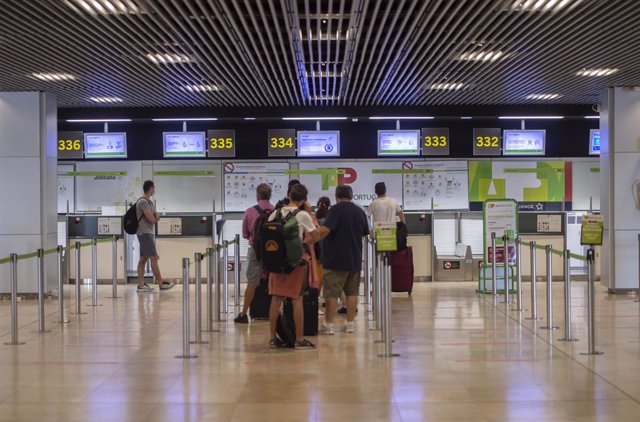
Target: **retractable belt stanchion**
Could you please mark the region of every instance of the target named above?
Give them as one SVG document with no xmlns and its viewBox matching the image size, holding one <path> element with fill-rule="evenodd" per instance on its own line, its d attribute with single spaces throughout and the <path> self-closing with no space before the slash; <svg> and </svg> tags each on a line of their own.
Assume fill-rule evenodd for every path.
<svg viewBox="0 0 640 422">
<path fill-rule="evenodd" d="M 97 242 L 94 238 L 91 243 L 92 263 L 92 304 L 87 306 L 98 307 L 98 299 L 97 276 Z"/>
<path fill-rule="evenodd" d="M 216 274 L 217 265 L 213 265 L 216 262 L 213 254 L 214 252 L 214 248 L 207 248 L 206 255 L 206 267 L 207 265 L 206 275 L 207 279 L 206 283 L 207 287 L 206 294 L 206 317 L 207 321 L 206 330 L 208 332 L 218 332 L 219 330 L 213 328 L 213 322 L 214 318 L 213 313 L 213 286 L 214 274 Z"/>
<path fill-rule="evenodd" d="M 531 285 L 531 317 L 526 319 L 533 320 L 538 320 L 537 311 L 537 289 L 536 285 L 537 273 L 537 267 L 536 258 L 537 260 L 536 242 L 532 241 L 530 244 L 530 263 Z"/>
<path fill-rule="evenodd" d="M 639 273 L 639 283 L 638 292 L 638 296 L 639 298 L 634 302 L 640 302 L 640 234 L 638 234 L 638 249 L 639 255 L 638 260 L 639 270 L 638 275 Z"/>
<path fill-rule="evenodd" d="M 75 290 L 76 310 L 75 314 L 78 315 L 86 314 L 86 312 L 82 312 L 81 306 L 82 294 L 81 290 L 82 286 L 81 269 L 81 243 L 76 241 L 75 246 L 75 283 L 76 281 Z"/>
<path fill-rule="evenodd" d="M 560 328 L 553 325 L 553 291 L 552 268 L 552 246 L 547 244 L 545 248 L 546 262 L 546 290 L 547 322 L 547 326 L 541 327 L 543 329 L 550 330 L 554 330 Z"/>
<path fill-rule="evenodd" d="M 215 263 L 214 267 L 215 271 L 214 275 L 215 279 L 215 295 L 214 308 L 214 320 L 218 322 L 223 321 L 221 312 L 222 290 L 221 285 L 222 283 L 220 257 L 220 248 L 217 244 L 214 251 L 214 259 Z"/>
<path fill-rule="evenodd" d="M 195 253 L 194 258 L 195 295 L 195 341 L 192 343 L 199 344 L 204 344 L 209 342 L 202 340 L 202 325 L 201 292 L 201 271 L 202 253 Z M 188 279 L 187 284 L 184 288 L 189 289 Z"/>
<path fill-rule="evenodd" d="M 41 333 L 49 332 L 49 330 L 46 330 L 45 323 L 45 308 L 44 304 L 45 294 L 45 268 L 44 263 L 45 255 L 43 249 L 37 249 L 37 280 L 38 284 L 37 288 L 38 304 L 38 331 Z"/>
<path fill-rule="evenodd" d="M 378 267 L 378 259 L 376 247 L 376 242 L 374 238 L 372 241 L 372 250 L 371 259 L 372 263 L 371 270 L 371 281 L 372 299 L 371 308 L 372 318 L 374 323 L 371 330 L 379 330 L 378 321 L 378 316 L 379 308 L 378 310 L 379 301 L 377 285 Z"/>
<path fill-rule="evenodd" d="M 384 320 L 382 336 L 384 344 L 384 352 L 378 356 L 382 357 L 388 357 L 386 358 L 401 356 L 398 354 L 393 353 L 392 317 L 391 278 L 391 253 L 384 253 L 382 258 L 383 264 L 383 300 Z"/>
<path fill-rule="evenodd" d="M 364 299 L 363 304 L 367 305 L 366 309 L 370 303 L 370 278 L 369 256 L 370 258 L 369 251 L 369 242 L 368 237 L 363 237 L 363 256 L 364 278 Z"/>
<path fill-rule="evenodd" d="M 580 354 L 587 355 L 600 355 L 604 353 L 595 350 L 595 296 L 594 298 L 595 290 L 595 271 L 594 264 L 595 252 L 591 247 L 587 252 L 587 264 L 588 274 L 587 295 L 588 309 L 587 307 L 588 317 L 588 352 Z"/>
<path fill-rule="evenodd" d="M 376 322 L 375 327 L 376 330 L 381 330 L 383 325 L 382 300 L 382 265 L 381 254 L 376 251 L 376 277 L 375 284 L 374 288 L 376 292 L 376 302 L 374 303 L 375 309 L 375 318 Z"/>
<path fill-rule="evenodd" d="M 118 238 L 113 236 L 112 243 L 112 295 L 107 298 L 118 299 L 117 272 L 117 264 L 118 260 L 117 249 L 117 244 Z"/>
<path fill-rule="evenodd" d="M 228 252 L 229 242 L 224 240 L 223 247 L 223 269 L 222 267 L 223 275 L 223 308 L 222 313 L 228 313 L 229 291 L 229 273 L 228 269 L 229 263 L 229 256 Z"/>
<path fill-rule="evenodd" d="M 571 254 L 569 249 L 565 250 L 563 255 L 564 265 L 565 280 L 564 287 L 564 307 L 565 329 L 565 337 L 559 341 L 575 342 L 579 340 L 572 337 L 571 320 L 571 283 L 570 264 Z"/>
<path fill-rule="evenodd" d="M 509 277 L 509 239 L 506 234 L 503 238 L 504 252 L 503 254 L 504 272 L 503 276 L 504 280 L 504 299 L 503 303 L 508 304 L 510 303 Z"/>
<path fill-rule="evenodd" d="M 497 260 L 496 255 L 497 257 L 496 248 L 496 233 L 492 231 L 491 235 L 491 239 L 492 261 L 492 293 L 494 300 L 497 300 Z"/>
<path fill-rule="evenodd" d="M 58 298 L 58 317 L 57 322 L 63 324 L 61 323 L 66 323 L 70 322 L 66 319 L 64 312 L 64 279 L 63 275 L 64 267 L 64 248 L 61 246 L 57 246 L 57 266 L 56 270 L 57 274 Z"/>
<path fill-rule="evenodd" d="M 520 238 L 515 238 L 515 249 L 516 267 L 517 277 L 516 281 L 517 283 L 516 302 L 516 306 L 514 310 L 520 312 L 523 310 L 522 299 L 522 280 L 521 257 L 522 252 L 521 248 L 522 246 Z"/>
<path fill-rule="evenodd" d="M 189 258 L 183 258 L 182 262 L 183 270 L 183 346 L 183 354 L 175 357 L 178 358 L 182 358 L 186 359 L 191 358 L 195 358 L 198 356 L 190 352 L 190 319 L 189 284 Z"/>
<path fill-rule="evenodd" d="M 21 345 L 25 343 L 19 342 L 18 337 L 18 273 L 17 269 L 18 261 L 18 254 L 10 254 L 10 271 L 11 309 L 11 342 L 4 343 L 7 345 Z"/>
<path fill-rule="evenodd" d="M 241 270 L 240 259 L 240 235 L 236 233 L 234 241 L 234 299 L 235 313 L 238 314 L 242 308 L 241 297 L 240 274 Z"/>
</svg>

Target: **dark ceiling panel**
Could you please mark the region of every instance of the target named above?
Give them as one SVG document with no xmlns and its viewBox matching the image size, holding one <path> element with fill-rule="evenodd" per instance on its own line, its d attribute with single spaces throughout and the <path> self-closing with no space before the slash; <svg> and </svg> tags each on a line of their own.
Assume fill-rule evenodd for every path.
<svg viewBox="0 0 640 422">
<path fill-rule="evenodd" d="M 597 102 L 600 91 L 607 86 L 640 86 L 640 23 L 640 7 L 628 0 L 188 0 L 4 0 L 0 18 L 0 91 L 37 90 L 55 92 L 62 108 L 113 107 L 184 107 L 409 106 L 512 104 L 589 104 Z M 576 75 L 581 69 L 616 69 L 611 74 L 595 77 Z"/>
</svg>

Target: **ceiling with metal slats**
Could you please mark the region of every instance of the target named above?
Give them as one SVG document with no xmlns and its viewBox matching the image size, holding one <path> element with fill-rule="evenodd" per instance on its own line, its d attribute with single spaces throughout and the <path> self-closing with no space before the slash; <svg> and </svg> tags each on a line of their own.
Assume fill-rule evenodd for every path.
<svg viewBox="0 0 640 422">
<path fill-rule="evenodd" d="M 635 0 L 183 0 L 0 0 L 0 91 L 39 90 L 55 92 L 61 107 L 162 107 L 397 106 L 499 104 L 590 104 L 598 102 L 599 93 L 606 86 L 640 86 L 640 8 Z"/>
</svg>

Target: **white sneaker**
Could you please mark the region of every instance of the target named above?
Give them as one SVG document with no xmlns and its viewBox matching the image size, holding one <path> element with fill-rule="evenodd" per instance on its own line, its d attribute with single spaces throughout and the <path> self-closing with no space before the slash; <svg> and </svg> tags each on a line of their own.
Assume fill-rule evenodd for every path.
<svg viewBox="0 0 640 422">
<path fill-rule="evenodd" d="M 322 323 L 319 329 L 319 334 L 324 335 L 334 335 L 335 333 L 334 329 L 333 324 L 328 324 Z"/>
<path fill-rule="evenodd" d="M 347 333 L 350 334 L 355 332 L 355 326 L 354 322 L 345 322 L 343 326 L 343 330 Z"/>
<path fill-rule="evenodd" d="M 152 287 L 145 283 L 137 288 L 137 292 L 152 292 L 154 291 L 153 287 Z"/>
</svg>

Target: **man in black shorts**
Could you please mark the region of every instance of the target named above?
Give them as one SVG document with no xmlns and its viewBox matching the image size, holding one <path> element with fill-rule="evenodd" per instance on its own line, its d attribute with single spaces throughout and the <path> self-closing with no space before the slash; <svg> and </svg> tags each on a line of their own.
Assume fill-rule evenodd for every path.
<svg viewBox="0 0 640 422">
<path fill-rule="evenodd" d="M 151 199 L 155 192 L 155 187 L 153 182 L 148 180 L 144 182 L 143 186 L 144 196 L 139 199 L 136 203 L 136 214 L 139 221 L 138 229 L 136 233 L 140 246 L 140 258 L 137 269 L 138 277 L 137 292 L 152 292 L 153 288 L 144 281 L 144 272 L 147 261 L 150 260 L 152 271 L 156 280 L 160 285 L 160 290 L 168 290 L 174 287 L 175 283 L 171 283 L 164 281 L 160 272 L 158 261 L 159 257 L 156 250 L 154 226 L 160 219 L 160 215 L 156 212 L 155 205 Z"/>
</svg>

